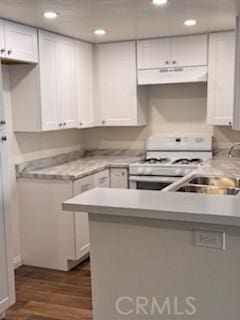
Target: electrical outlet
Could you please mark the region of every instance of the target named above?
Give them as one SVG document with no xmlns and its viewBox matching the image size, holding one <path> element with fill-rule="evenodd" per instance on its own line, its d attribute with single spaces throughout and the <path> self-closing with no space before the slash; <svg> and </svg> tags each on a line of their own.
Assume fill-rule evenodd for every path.
<svg viewBox="0 0 240 320">
<path fill-rule="evenodd" d="M 216 249 L 225 250 L 225 232 L 213 231 L 202 230 L 199 230 L 195 231 L 195 240 L 196 246 L 206 247 Z"/>
</svg>

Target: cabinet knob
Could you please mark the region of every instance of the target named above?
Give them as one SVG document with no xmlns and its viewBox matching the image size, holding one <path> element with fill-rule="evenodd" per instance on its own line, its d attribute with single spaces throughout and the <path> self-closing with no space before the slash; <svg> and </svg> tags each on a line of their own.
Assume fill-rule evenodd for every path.
<svg viewBox="0 0 240 320">
<path fill-rule="evenodd" d="M 63 126 L 66 126 L 66 123 L 64 121 Z"/>
<path fill-rule="evenodd" d="M 84 125 L 82 124 L 84 123 L 80 122 L 80 126 Z"/>
<path fill-rule="evenodd" d="M 104 120 L 103 119 L 102 124 L 106 124 L 106 121 Z"/>
<path fill-rule="evenodd" d="M 173 59 L 172 64 L 177 64 L 177 62 L 178 61 L 174 60 Z"/>
<path fill-rule="evenodd" d="M 4 48 L 0 50 L 1 54 L 4 54 L 6 50 Z"/>
<path fill-rule="evenodd" d="M 167 66 L 169 63 L 168 59 L 165 63 Z"/>
<path fill-rule="evenodd" d="M 232 122 L 230 120 L 229 123 L 230 127 L 232 124 Z"/>
<path fill-rule="evenodd" d="M 12 50 L 10 48 L 8 51 L 7 49 L 7 54 L 10 55 L 12 54 Z"/>
<path fill-rule="evenodd" d="M 0 122 L 0 126 L 5 126 L 6 125 L 6 121 L 5 120 L 1 120 Z"/>
<path fill-rule="evenodd" d="M 62 127 L 64 125 L 61 123 L 59 123 L 59 127 Z"/>
<path fill-rule="evenodd" d="M 1 139 L 2 143 L 3 142 L 7 141 L 7 137 L 6 136 L 2 136 Z"/>
</svg>

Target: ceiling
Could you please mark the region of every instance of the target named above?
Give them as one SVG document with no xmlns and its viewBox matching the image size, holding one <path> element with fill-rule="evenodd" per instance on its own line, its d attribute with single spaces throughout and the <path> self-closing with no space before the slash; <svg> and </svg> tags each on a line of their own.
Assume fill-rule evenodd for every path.
<svg viewBox="0 0 240 320">
<path fill-rule="evenodd" d="M 19 22 L 50 30 L 91 42 L 124 40 L 194 33 L 231 29 L 235 27 L 235 17 L 239 10 L 240 0 L 168 0 L 168 4 L 164 7 L 152 5 L 151 0 L 0 0 L 0 13 L 2 17 Z M 42 17 L 42 12 L 52 10 L 59 13 L 59 18 L 53 21 L 48 21 Z M 98 28 L 102 28 L 107 30 L 107 35 L 101 38 L 94 36 L 93 31 Z M 188 28 L 182 23 L 186 20 L 192 18 L 196 19 L 199 23 L 194 27 Z"/>
</svg>

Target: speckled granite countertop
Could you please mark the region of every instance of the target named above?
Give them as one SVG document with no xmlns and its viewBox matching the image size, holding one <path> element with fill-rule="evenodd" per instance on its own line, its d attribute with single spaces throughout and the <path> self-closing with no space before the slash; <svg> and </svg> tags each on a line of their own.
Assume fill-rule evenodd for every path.
<svg viewBox="0 0 240 320">
<path fill-rule="evenodd" d="M 105 169 L 112 168 L 127 168 L 131 162 L 135 162 L 143 158 L 143 156 L 118 155 L 93 155 L 91 156 L 84 156 L 76 160 L 67 162 L 62 164 L 54 165 L 49 166 L 49 167 L 33 169 L 30 167 L 25 168 L 17 169 L 17 177 L 20 178 L 45 179 L 58 180 L 76 180 L 83 177 L 99 172 Z"/>
<path fill-rule="evenodd" d="M 236 177 L 236 178 L 240 177 L 240 161 L 239 157 L 234 159 L 216 159 L 210 160 L 206 162 L 197 169 L 189 173 L 189 174 L 182 178 L 178 180 L 163 190 L 166 191 L 173 191 L 178 187 L 186 182 L 192 177 L 196 175 L 201 176 L 217 176 Z"/>
</svg>

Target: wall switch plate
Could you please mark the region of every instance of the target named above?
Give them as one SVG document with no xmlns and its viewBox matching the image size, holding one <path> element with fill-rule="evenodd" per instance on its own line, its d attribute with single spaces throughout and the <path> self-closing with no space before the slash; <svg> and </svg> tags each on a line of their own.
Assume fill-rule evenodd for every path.
<svg viewBox="0 0 240 320">
<path fill-rule="evenodd" d="M 226 248 L 225 243 L 225 232 L 215 231 L 202 230 L 198 230 L 196 231 L 195 232 L 195 242 L 196 246 L 198 246 L 216 249 L 223 250 L 227 249 Z"/>
</svg>

